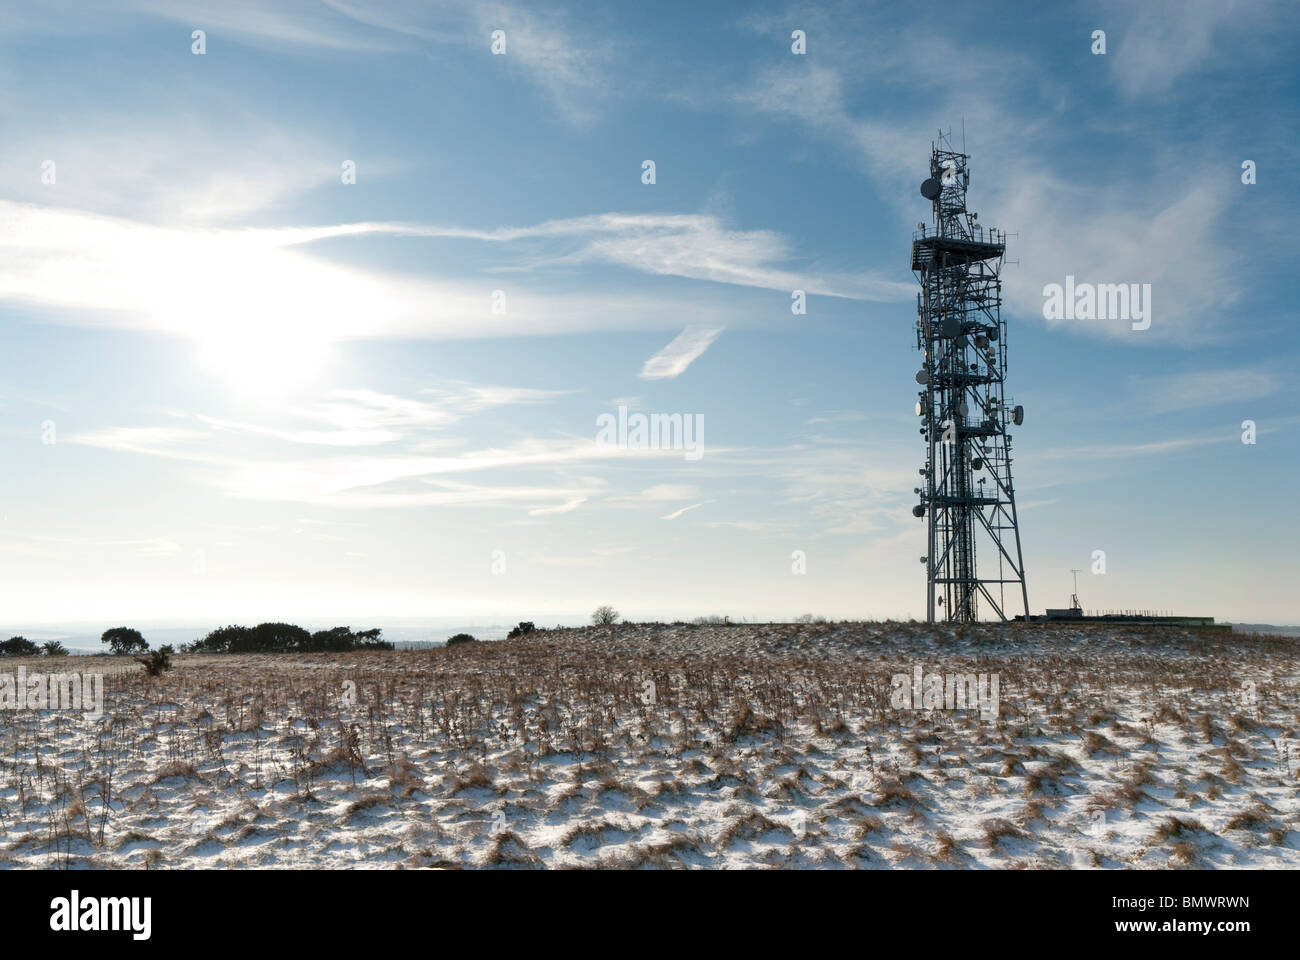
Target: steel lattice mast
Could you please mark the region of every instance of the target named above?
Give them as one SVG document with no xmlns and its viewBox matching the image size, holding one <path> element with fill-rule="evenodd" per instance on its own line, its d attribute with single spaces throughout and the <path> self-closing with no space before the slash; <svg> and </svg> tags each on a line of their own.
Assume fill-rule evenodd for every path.
<svg viewBox="0 0 1300 960">
<path fill-rule="evenodd" d="M 942 133 L 931 154 L 930 176 L 920 189 L 932 206 L 932 225 L 919 224 L 912 245 L 912 267 L 920 283 L 916 343 L 925 360 L 915 379 L 921 387 L 915 408 L 928 449 L 915 516 L 928 518 L 927 583 L 927 618 L 954 621 L 977 621 L 981 597 L 1000 619 L 1007 620 L 1006 591 L 1018 592 L 1027 618 L 1028 603 L 1011 472 L 1011 437 L 1006 428 L 1023 422 L 1023 408 L 1009 403 L 1004 387 L 1007 365 L 1006 325 L 1002 319 L 1000 271 L 1005 254 L 1005 233 L 979 225 L 977 214 L 967 212 L 968 155 L 953 150 Z"/>
</svg>

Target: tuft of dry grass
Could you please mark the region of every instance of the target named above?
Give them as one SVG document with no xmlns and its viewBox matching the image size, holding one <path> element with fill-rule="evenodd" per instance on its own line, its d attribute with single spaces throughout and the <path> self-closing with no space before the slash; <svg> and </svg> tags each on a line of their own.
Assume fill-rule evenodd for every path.
<svg viewBox="0 0 1300 960">
<path fill-rule="evenodd" d="M 1260 803 L 1238 812 L 1228 819 L 1224 826 L 1224 830 L 1247 829 L 1271 822 L 1272 819 L 1265 808 Z"/>
<path fill-rule="evenodd" d="M 344 821 L 358 813 L 391 802 L 391 796 L 385 793 L 376 792 L 365 795 L 349 803 L 345 809 L 343 816 Z"/>
<path fill-rule="evenodd" d="M 955 836 L 946 830 L 940 829 L 936 834 L 936 848 L 935 859 L 942 862 L 951 863 L 959 849 L 959 845 Z"/>
<path fill-rule="evenodd" d="M 1009 838 L 1024 838 L 1029 836 L 1025 831 L 1008 820 L 995 817 L 987 819 L 980 825 L 986 844 L 990 850 L 995 849 L 999 841 Z"/>
<path fill-rule="evenodd" d="M 155 774 L 151 783 L 156 784 L 172 778 L 195 779 L 202 779 L 199 773 L 192 764 L 178 760 L 173 760 L 162 765 Z"/>
<path fill-rule="evenodd" d="M 1197 819 L 1172 816 L 1160 823 L 1154 833 L 1154 840 L 1159 841 L 1172 838 L 1181 838 L 1191 835 L 1202 834 L 1206 832 L 1206 828 Z"/>
</svg>

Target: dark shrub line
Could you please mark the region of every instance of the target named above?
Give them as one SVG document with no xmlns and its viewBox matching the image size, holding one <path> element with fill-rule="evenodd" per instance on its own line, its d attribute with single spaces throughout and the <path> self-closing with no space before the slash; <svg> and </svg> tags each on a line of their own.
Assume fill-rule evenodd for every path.
<svg viewBox="0 0 1300 960">
<path fill-rule="evenodd" d="M 231 625 L 214 630 L 205 637 L 182 648 L 182 652 L 203 653 L 271 653 L 334 652 L 362 650 L 393 650 L 393 643 L 380 639 L 381 630 L 377 628 L 355 632 L 349 627 L 337 627 L 312 633 L 301 627 L 285 623 L 263 623 L 253 627 Z"/>
</svg>

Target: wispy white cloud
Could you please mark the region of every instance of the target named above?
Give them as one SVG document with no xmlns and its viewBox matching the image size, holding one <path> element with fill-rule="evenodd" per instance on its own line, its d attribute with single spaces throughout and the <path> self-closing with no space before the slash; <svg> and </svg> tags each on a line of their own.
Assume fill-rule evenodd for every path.
<svg viewBox="0 0 1300 960">
<path fill-rule="evenodd" d="M 783 290 L 797 287 L 830 295 L 869 298 L 904 295 L 893 287 L 842 277 L 821 280 L 772 268 L 773 236 L 761 231 L 724 236 L 713 218 L 605 215 L 545 223 L 537 227 L 486 232 L 403 224 L 358 223 L 323 227 L 243 230 L 165 227 L 80 211 L 0 201 L 0 219 L 8 223 L 0 239 L 0 299 L 42 309 L 42 316 L 64 322 L 160 331 L 197 338 L 214 359 L 212 365 L 261 362 L 268 380 L 339 339 L 370 337 L 485 337 L 607 329 L 661 328 L 670 316 L 689 309 L 705 326 L 712 319 L 744 321 L 746 314 L 741 305 L 711 305 L 683 294 L 639 289 L 618 293 L 544 293 L 526 281 L 511 282 L 507 314 L 492 315 L 490 293 L 501 281 L 398 276 L 314 257 L 301 248 L 313 240 L 350 235 L 381 234 L 495 241 L 577 239 L 576 259 L 615 262 L 642 272 Z"/>
<path fill-rule="evenodd" d="M 1085 462 L 1091 460 L 1127 459 L 1135 457 L 1170 453 L 1230 442 L 1239 442 L 1239 434 L 1234 425 L 1217 432 L 1128 443 L 1107 444 L 1046 449 L 1036 452 L 1035 457 L 1040 460 L 1066 459 Z"/>
<path fill-rule="evenodd" d="M 1051 498 L 1047 499 L 1034 499 L 1017 501 L 1017 510 L 1022 513 L 1029 510 L 1049 506 L 1059 502 L 1059 498 Z"/>
<path fill-rule="evenodd" d="M 33 210 L 5 210 L 25 230 L 40 226 L 39 235 L 47 245 L 57 237 L 57 229 L 90 229 L 100 236 L 112 225 L 87 217 L 91 214 L 131 218 L 120 222 L 122 228 L 132 223 L 195 227 L 234 223 L 253 215 L 261 215 L 308 191 L 339 180 L 341 159 L 335 147 L 310 130 L 287 127 L 233 108 L 213 110 L 201 121 L 188 109 L 172 105 L 159 118 L 99 112 L 70 116 L 22 113 L 23 147 L 0 155 L 0 179 L 6 184 L 5 201 L 33 204 Z M 377 178 L 392 167 L 378 158 L 364 163 L 364 175 Z M 46 161 L 52 162 L 53 183 L 42 182 Z M 128 143 L 133 162 L 121 163 Z M 42 223 L 32 220 L 42 210 L 48 210 Z M 63 218 L 54 217 L 55 210 L 67 211 Z"/>
<path fill-rule="evenodd" d="M 552 244 L 516 269 L 595 262 L 610 263 L 648 274 L 672 276 L 783 291 L 801 289 L 808 293 L 852 299 L 887 301 L 903 299 L 913 292 L 910 285 L 869 272 L 849 273 L 811 269 L 796 272 L 777 266 L 794 258 L 788 242 L 777 232 L 762 229 L 742 230 L 731 228 L 716 214 L 646 214 L 604 213 L 547 221 L 536 225 L 485 230 L 447 226 L 372 222 L 267 232 L 282 244 L 305 243 L 337 236 L 377 233 L 420 237 L 472 240 L 501 244 L 512 243 Z M 569 248 L 555 249 L 554 244 L 568 241 Z"/>
<path fill-rule="evenodd" d="M 421 389 L 420 394 L 438 396 L 443 403 L 461 412 L 475 412 L 501 406 L 541 403 L 578 392 L 571 389 L 550 389 L 446 383 L 439 387 Z"/>
<path fill-rule="evenodd" d="M 65 438 L 68 442 L 112 450 L 185 460 L 216 462 L 217 457 L 209 451 L 195 450 L 192 445 L 206 443 L 211 436 L 204 431 L 182 428 L 145 426 L 141 427 L 110 427 L 80 432 Z"/>
<path fill-rule="evenodd" d="M 700 525 L 706 527 L 726 529 L 734 529 L 752 533 L 769 533 L 779 531 L 788 531 L 798 525 L 793 523 L 778 523 L 771 521 L 737 520 L 729 521 L 704 521 Z"/>
<path fill-rule="evenodd" d="M 209 44 L 219 45 L 224 38 L 267 47 L 306 46 L 338 52 L 385 53 L 395 49 L 394 39 L 383 31 L 358 29 L 358 23 L 339 15 L 338 10 L 322 3 L 265 3 L 260 0 L 226 0 L 218 5 L 199 0 L 127 0 L 127 5 L 137 13 L 164 18 L 192 28 L 203 29 L 210 35 Z"/>
<path fill-rule="evenodd" d="M 698 488 L 691 484 L 659 484 L 647 488 L 632 496 L 616 498 L 623 500 L 650 501 L 678 501 L 698 496 Z"/>
<path fill-rule="evenodd" d="M 222 430 L 250 433 L 274 437 L 295 443 L 337 446 L 367 446 L 396 442 L 404 436 L 403 427 L 444 427 L 459 419 L 455 414 L 439 406 L 365 390 L 332 390 L 327 401 L 316 405 L 272 408 L 269 413 L 307 420 L 326 425 L 326 429 L 300 429 L 273 427 L 232 421 L 199 414 L 195 419 Z"/>
<path fill-rule="evenodd" d="M 541 516 L 571 512 L 589 499 L 585 496 L 578 496 L 567 499 L 562 505 L 535 508 L 528 511 L 529 516 Z"/>
<path fill-rule="evenodd" d="M 209 483 L 229 497 L 353 508 L 385 508 L 503 502 L 531 502 L 534 516 L 570 511 L 604 490 L 606 481 L 599 477 L 586 477 L 551 486 L 519 484 L 513 479 L 522 470 L 558 471 L 575 465 L 618 461 L 650 464 L 658 460 L 680 460 L 680 452 L 669 449 L 624 449 L 598 444 L 593 437 L 560 436 L 526 439 L 510 446 L 473 449 L 445 455 L 429 455 L 418 437 L 407 436 L 405 448 L 380 455 L 363 451 L 288 458 L 243 450 L 219 441 L 222 434 L 253 434 L 292 443 L 341 447 L 345 445 L 367 446 L 377 438 L 368 434 L 332 436 L 327 431 L 318 436 L 199 416 L 195 420 L 216 430 L 215 434 L 189 428 L 115 427 L 84 431 L 67 438 L 71 443 L 203 465 Z M 510 470 L 509 482 L 471 486 L 451 479 L 456 475 L 499 471 Z M 726 455 L 726 447 L 711 451 L 711 455 Z M 423 484 L 425 489 L 411 489 L 410 484 Z"/>
<path fill-rule="evenodd" d="M 1022 262 L 1004 272 L 1007 303 L 1017 314 L 1042 319 L 1047 284 L 1064 284 L 1068 274 L 1079 284 L 1150 284 L 1150 329 L 1134 331 L 1127 316 L 1097 320 L 1044 320 L 1049 327 L 1125 340 L 1136 347 L 1152 343 L 1201 343 L 1223 335 L 1242 292 L 1241 257 L 1229 244 L 1220 223 L 1228 204 L 1226 194 L 1209 186 L 1213 178 L 1203 172 L 1184 171 L 1179 178 L 1185 186 L 1162 197 L 1149 196 L 1149 185 L 1114 185 L 1098 195 L 1043 171 L 1010 178 L 1010 189 L 996 192 L 984 209 L 997 209 L 999 222 L 1019 224 L 1020 241 L 1012 251 Z M 1186 270 L 1190 261 L 1198 265 L 1195 271 Z"/>
<path fill-rule="evenodd" d="M 531 558 L 536 562 L 546 566 L 569 567 L 604 567 L 615 561 L 637 552 L 640 546 L 598 546 L 583 554 L 569 555 L 541 554 Z"/>
<path fill-rule="evenodd" d="M 1244 3 L 1239 0 L 1152 0 L 1136 5 L 1112 0 L 1102 5 L 1102 13 L 1096 17 L 1096 28 L 1108 28 L 1108 48 L 1105 61 L 1121 91 L 1130 98 L 1164 95 L 1188 74 L 1207 69 L 1237 47 L 1227 42 L 1228 36 L 1249 27 L 1266 37 L 1268 30 L 1260 31 L 1261 21 L 1271 20 L 1275 5 L 1265 2 Z M 1266 55 L 1270 52 L 1267 46 L 1261 46 L 1260 53 Z"/>
<path fill-rule="evenodd" d="M 901 445 L 848 443 L 827 438 L 814 438 L 796 445 L 736 453 L 726 459 L 751 475 L 769 476 L 779 486 L 779 504 L 801 518 L 799 528 L 801 535 L 809 538 L 825 536 L 854 535 L 877 537 L 883 532 L 893 531 L 911 517 L 904 508 L 910 501 L 910 489 L 916 485 L 916 451 Z"/>
<path fill-rule="evenodd" d="M 392 0 L 381 5 L 343 0 L 267 3 L 262 0 L 225 0 L 220 5 L 193 0 L 127 0 L 133 11 L 208 30 L 210 46 L 217 48 L 226 39 L 277 49 L 296 48 L 365 55 L 426 52 L 430 45 L 454 47 L 482 55 L 484 69 L 517 70 L 553 104 L 562 119 L 581 126 L 593 120 L 610 89 L 605 77 L 619 39 L 607 32 L 597 35 L 555 6 L 540 14 L 524 4 L 493 1 L 466 3 L 443 0 Z M 506 33 L 506 54 L 493 56 L 489 36 L 498 28 Z"/>
<path fill-rule="evenodd" d="M 608 30 L 597 33 L 578 27 L 556 8 L 550 7 L 544 12 L 535 11 L 524 4 L 486 2 L 467 5 L 476 18 L 477 32 L 483 44 L 492 30 L 503 29 L 508 43 L 507 63 L 519 63 L 524 74 L 548 96 L 562 118 L 577 126 L 587 126 L 596 119 L 600 106 L 609 94 L 608 69 L 621 45 L 621 38 Z"/>
<path fill-rule="evenodd" d="M 710 499 L 705 501 L 698 502 L 669 513 L 660 518 L 664 520 L 674 520 L 679 518 L 686 513 L 712 502 Z"/>
<path fill-rule="evenodd" d="M 266 404 L 263 411 L 276 419 L 305 421 L 322 425 L 325 429 L 306 429 L 239 422 L 200 414 L 195 419 L 220 430 L 262 435 L 300 444 L 335 446 L 370 446 L 393 443 L 408 437 L 411 429 L 440 429 L 457 422 L 466 414 L 501 406 L 544 402 L 575 391 L 449 383 L 420 390 L 420 395 L 437 397 L 436 401 L 414 400 L 369 390 L 339 389 L 330 391 L 324 401 L 313 404 Z M 424 438 L 419 441 L 422 451 L 451 441 Z"/>
<path fill-rule="evenodd" d="M 820 415 L 806 419 L 803 424 L 810 426 L 841 422 L 850 422 L 861 421 L 865 419 L 865 415 L 862 411 L 852 410 L 842 410 L 840 411 L 828 411 Z"/>
<path fill-rule="evenodd" d="M 677 377 L 687 369 L 698 357 L 702 355 L 720 334 L 723 330 L 693 327 L 688 327 L 660 351 L 646 360 L 638 376 L 642 379 L 668 379 Z"/>
<path fill-rule="evenodd" d="M 1228 369 L 1194 371 L 1154 376 L 1135 376 L 1131 378 L 1137 408 L 1146 412 L 1166 413 L 1219 405 L 1238 404 L 1271 396 L 1281 387 L 1281 378 L 1272 371 L 1256 366 Z"/>
<path fill-rule="evenodd" d="M 560 501 L 553 507 L 534 507 L 528 510 L 529 516 L 543 516 L 549 513 L 570 512 L 603 489 L 601 481 L 591 481 L 584 485 L 551 487 L 540 485 L 482 485 L 455 484 L 439 481 L 434 490 L 416 490 L 352 489 L 314 498 L 310 502 L 323 506 L 351 509 L 399 509 L 408 508 L 485 506 L 515 504 L 522 506 L 548 500 Z"/>
<path fill-rule="evenodd" d="M 183 552 L 183 548 L 172 539 L 164 537 L 155 537 L 135 539 L 106 539 L 42 536 L 38 535 L 29 538 L 35 542 L 60 544 L 94 548 L 123 548 L 144 556 L 171 556 Z"/>
</svg>

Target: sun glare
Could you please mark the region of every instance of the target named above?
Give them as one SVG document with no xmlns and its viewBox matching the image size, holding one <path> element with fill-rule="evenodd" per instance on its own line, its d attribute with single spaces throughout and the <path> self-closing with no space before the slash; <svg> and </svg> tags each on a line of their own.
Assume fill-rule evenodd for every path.
<svg viewBox="0 0 1300 960">
<path fill-rule="evenodd" d="M 231 392 L 243 397 L 279 397 L 298 391 L 319 377 L 328 360 L 330 345 L 318 338 L 301 335 L 295 330 L 263 330 L 257 331 L 232 330 L 205 336 L 198 341 L 197 348 L 202 368 L 227 386 Z"/>
<path fill-rule="evenodd" d="M 345 328 L 354 298 L 344 272 L 278 248 L 248 242 L 237 236 L 204 243 L 199 250 L 186 250 L 165 294 L 173 324 L 195 339 L 200 367 L 241 397 L 283 396 L 307 385 L 322 374 L 340 332 Z M 196 273 L 203 274 L 197 288 L 212 291 L 203 297 L 194 297 Z"/>
</svg>

